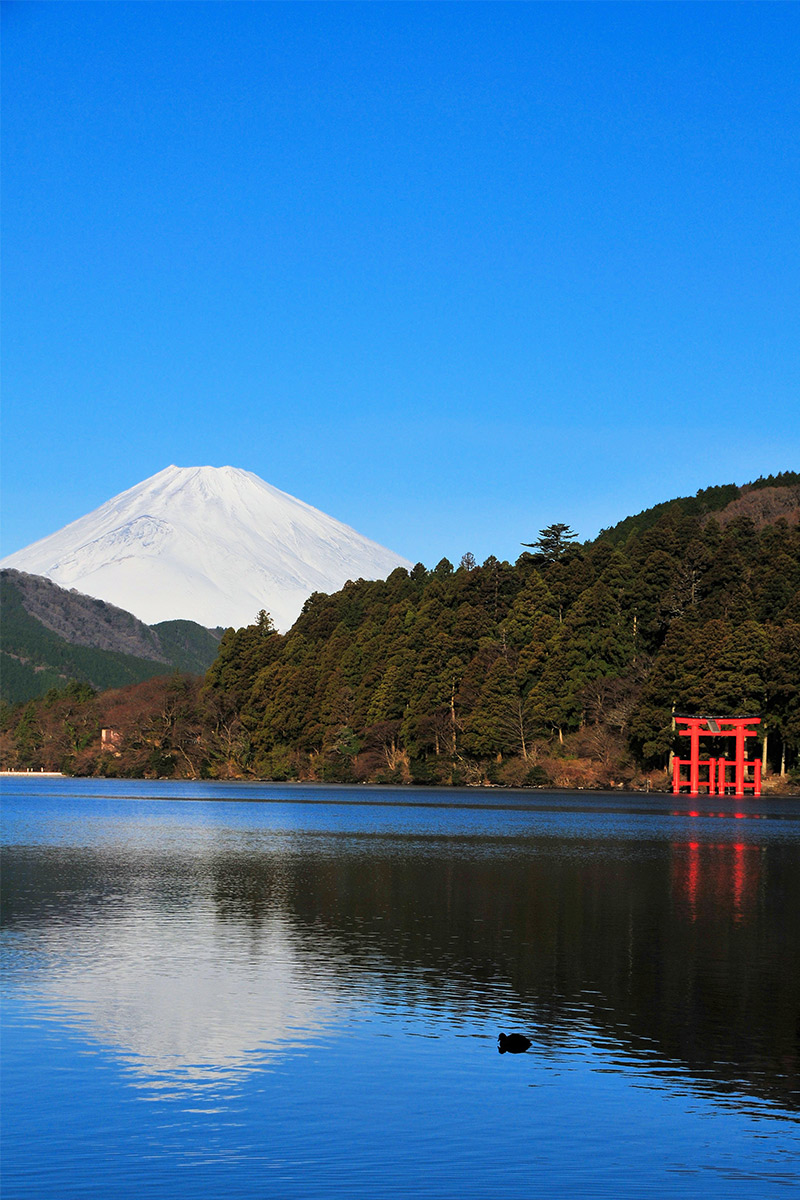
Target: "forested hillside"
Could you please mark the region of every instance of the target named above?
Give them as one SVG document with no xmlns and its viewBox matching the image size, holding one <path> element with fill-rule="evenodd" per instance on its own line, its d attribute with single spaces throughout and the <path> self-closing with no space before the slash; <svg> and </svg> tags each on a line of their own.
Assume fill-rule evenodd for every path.
<svg viewBox="0 0 800 1200">
<path fill-rule="evenodd" d="M 0 572 L 0 605 L 3 613 L 0 628 L 0 698 L 11 703 L 36 698 L 75 679 L 100 689 L 138 682 L 175 669 L 203 673 L 216 656 L 220 631 L 212 632 L 191 621 L 176 620 L 148 626 L 130 613 L 103 601 L 60 587 L 46 578 L 6 568 Z"/>
<path fill-rule="evenodd" d="M 699 490 L 694 496 L 677 498 L 657 505 L 638 514 L 626 518 L 611 528 L 601 531 L 600 538 L 616 545 L 623 543 L 634 533 L 641 533 L 651 528 L 667 513 L 706 518 L 713 513 L 722 527 L 738 516 L 749 516 L 759 525 L 773 522 L 782 517 L 795 525 L 800 517 L 800 473 L 787 471 L 764 477 L 740 487 L 734 484 L 720 485 Z"/>
<path fill-rule="evenodd" d="M 779 517 L 730 512 L 749 492 L 735 487 L 717 508 L 676 501 L 640 515 L 621 537 L 622 525 L 581 546 L 562 523 L 541 532 L 514 565 L 491 558 L 477 566 L 468 554 L 456 568 L 445 559 L 432 569 L 395 570 L 384 582 L 351 582 L 333 596 L 313 595 L 288 635 L 275 634 L 266 612 L 251 626 L 226 633 L 205 682 L 174 681 L 142 707 L 134 689 L 108 697 L 93 697 L 95 728 L 102 722 L 121 730 L 117 757 L 99 751 L 94 735 L 70 751 L 70 764 L 83 771 L 414 782 L 591 785 L 637 781 L 664 768 L 673 743 L 672 713 L 759 714 L 767 734 L 767 761 L 774 771 L 794 771 L 800 746 L 800 477 L 781 477 L 748 491 L 780 493 Z M 43 750 L 48 721 L 43 704 L 5 715 L 4 761 L 34 766 L 58 765 Z M 49 713 L 68 701 L 53 695 Z"/>
</svg>

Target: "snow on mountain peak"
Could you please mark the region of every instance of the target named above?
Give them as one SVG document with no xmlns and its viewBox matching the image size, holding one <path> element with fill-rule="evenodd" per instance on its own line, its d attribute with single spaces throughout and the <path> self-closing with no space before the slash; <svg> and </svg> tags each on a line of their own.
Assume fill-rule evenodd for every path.
<svg viewBox="0 0 800 1200">
<path fill-rule="evenodd" d="M 173 618 L 191 619 L 209 627 L 250 624 L 262 607 L 270 612 L 278 630 L 289 629 L 312 591 L 335 592 L 350 578 L 384 578 L 398 566 L 409 567 L 408 561 L 302 501 L 274 487 L 250 472 L 236 467 L 179 467 L 171 465 L 53 534 L 1 560 L 0 565 L 48 577 L 55 582 L 127 609 L 149 624 Z"/>
</svg>

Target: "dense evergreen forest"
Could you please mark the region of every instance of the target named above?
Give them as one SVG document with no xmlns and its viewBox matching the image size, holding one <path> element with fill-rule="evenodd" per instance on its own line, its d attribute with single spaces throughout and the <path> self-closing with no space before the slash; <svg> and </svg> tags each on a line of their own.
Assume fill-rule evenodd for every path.
<svg viewBox="0 0 800 1200">
<path fill-rule="evenodd" d="M 203 680 L 178 675 L 99 695 L 79 686 L 3 712 L 3 765 L 108 774 L 473 784 L 596 786 L 659 783 L 674 742 L 672 714 L 760 715 L 767 738 L 766 759 L 773 772 L 800 783 L 800 475 L 787 473 L 744 488 L 716 488 L 647 511 L 581 545 L 561 522 L 539 532 L 514 564 L 490 557 L 480 566 L 466 553 L 457 567 L 445 559 L 432 568 L 396 569 L 386 581 L 349 583 L 335 595 L 314 594 L 287 635 L 276 634 L 266 611 L 251 626 L 224 634 L 215 662 Z M 114 748 L 100 750 L 100 726 L 113 728 Z"/>
</svg>

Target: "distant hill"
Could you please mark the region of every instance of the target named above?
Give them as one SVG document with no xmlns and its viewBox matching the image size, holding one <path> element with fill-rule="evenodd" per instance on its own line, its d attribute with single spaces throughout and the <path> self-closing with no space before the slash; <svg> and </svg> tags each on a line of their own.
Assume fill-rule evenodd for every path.
<svg viewBox="0 0 800 1200">
<path fill-rule="evenodd" d="M 735 484 L 720 485 L 699 490 L 694 497 L 680 497 L 660 503 L 601 531 L 596 540 L 616 546 L 622 545 L 633 535 L 639 535 L 655 527 L 664 515 L 670 512 L 680 516 L 707 518 L 712 517 L 724 528 L 737 517 L 748 516 L 759 528 L 783 518 L 790 524 L 800 524 L 800 473 L 788 471 L 758 479 L 741 487 Z"/>
<path fill-rule="evenodd" d="M 211 631 L 191 621 L 175 620 L 148 626 L 129 613 L 110 604 L 61 587 L 43 577 L 8 569 L 0 571 L 0 603 L 3 609 L 0 630 L 0 698 L 11 703 L 35 698 L 74 679 L 102 689 L 138 682 L 176 670 L 203 675 L 215 658 L 222 630 Z"/>
</svg>

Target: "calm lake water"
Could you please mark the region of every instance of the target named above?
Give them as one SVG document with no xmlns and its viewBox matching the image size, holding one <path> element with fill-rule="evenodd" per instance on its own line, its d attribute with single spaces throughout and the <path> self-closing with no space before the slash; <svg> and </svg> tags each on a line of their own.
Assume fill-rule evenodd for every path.
<svg viewBox="0 0 800 1200">
<path fill-rule="evenodd" d="M 800 800 L 694 801 L 669 797 L 309 786 L 17 779 L 3 781 L 3 1193 L 6 1198 L 295 1197 L 784 1197 L 800 1194 L 798 1055 L 800 996 Z M 499 1031 L 525 1033 L 533 1044 L 525 1054 L 498 1054 Z"/>
</svg>

